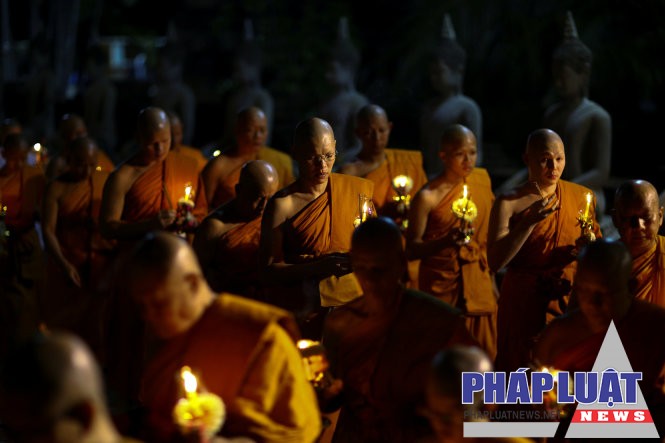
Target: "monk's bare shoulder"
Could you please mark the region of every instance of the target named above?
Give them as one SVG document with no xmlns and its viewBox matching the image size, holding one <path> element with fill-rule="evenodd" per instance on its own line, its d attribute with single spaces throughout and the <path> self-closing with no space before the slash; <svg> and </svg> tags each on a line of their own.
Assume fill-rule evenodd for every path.
<svg viewBox="0 0 665 443">
<path fill-rule="evenodd" d="M 205 218 L 198 228 L 196 232 L 196 236 L 201 240 L 212 240 L 222 235 L 226 232 L 226 224 L 222 220 L 212 215 Z"/>
<path fill-rule="evenodd" d="M 325 322 L 326 333 L 337 336 L 341 335 L 350 330 L 353 325 L 366 320 L 367 317 L 364 313 L 364 298 L 360 297 L 345 305 L 334 309 L 327 315 Z"/>
</svg>

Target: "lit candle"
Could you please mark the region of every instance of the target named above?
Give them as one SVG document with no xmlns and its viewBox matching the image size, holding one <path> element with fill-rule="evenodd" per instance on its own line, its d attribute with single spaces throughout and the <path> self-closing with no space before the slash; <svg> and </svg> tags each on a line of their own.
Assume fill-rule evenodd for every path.
<svg viewBox="0 0 665 443">
<path fill-rule="evenodd" d="M 182 380 L 182 385 L 185 392 L 185 398 L 180 398 L 175 406 L 173 410 L 173 417 L 175 422 L 185 434 L 192 432 L 199 432 L 207 441 L 218 432 L 224 421 L 226 414 L 225 405 L 220 397 L 210 392 L 202 392 L 198 381 L 189 366 L 183 366 L 180 372 L 180 376 Z"/>
<path fill-rule="evenodd" d="M 364 200 L 362 208 L 361 221 L 364 222 L 366 221 L 368 213 L 368 204 L 367 200 Z"/>
<path fill-rule="evenodd" d="M 196 398 L 197 394 L 197 390 L 198 384 L 196 377 L 191 371 L 191 370 L 188 366 L 184 366 L 181 371 L 181 377 L 183 381 L 183 386 L 187 396 L 189 399 Z"/>
<path fill-rule="evenodd" d="M 586 206 L 585 210 L 584 215 L 585 220 L 588 219 L 589 215 L 590 206 L 592 198 L 592 196 L 590 192 L 587 192 L 586 195 Z"/>
<path fill-rule="evenodd" d="M 329 363 L 326 354 L 325 349 L 320 342 L 306 339 L 302 339 L 297 342 L 297 346 L 300 351 L 307 380 L 310 381 L 315 388 L 324 388 L 330 384 L 332 380 L 332 376 L 328 373 Z"/>
<path fill-rule="evenodd" d="M 33 149 L 35 153 L 35 160 L 37 164 L 40 164 L 41 162 L 41 154 L 42 146 L 40 143 L 36 143 L 33 145 Z"/>
<path fill-rule="evenodd" d="M 463 198 L 465 201 L 468 197 L 468 188 L 466 184 L 464 184 L 463 187 Z"/>
</svg>

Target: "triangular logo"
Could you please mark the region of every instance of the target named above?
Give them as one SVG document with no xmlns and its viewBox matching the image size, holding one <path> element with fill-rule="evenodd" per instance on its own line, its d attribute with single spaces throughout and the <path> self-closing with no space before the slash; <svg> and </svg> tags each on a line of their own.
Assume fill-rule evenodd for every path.
<svg viewBox="0 0 665 443">
<path fill-rule="evenodd" d="M 649 412 L 640 387 L 636 383 L 636 402 L 626 402 L 620 401 L 605 403 L 578 404 L 571 423 L 566 434 L 566 438 L 660 438 Z M 593 367 L 592 372 L 600 374 L 607 370 L 615 370 L 618 374 L 634 372 L 631 365 L 613 321 L 612 321 L 607 332 Z M 624 389 L 626 381 L 622 381 Z"/>
</svg>

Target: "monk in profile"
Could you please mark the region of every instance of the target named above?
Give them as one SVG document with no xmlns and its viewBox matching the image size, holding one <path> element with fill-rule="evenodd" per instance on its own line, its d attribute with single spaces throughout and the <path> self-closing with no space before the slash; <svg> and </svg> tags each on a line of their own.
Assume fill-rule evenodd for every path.
<svg viewBox="0 0 665 443">
<path fill-rule="evenodd" d="M 508 192 L 497 196 L 491 212 L 488 237 L 488 263 L 494 272 L 507 268 L 501 284 L 497 321 L 498 335 L 496 370 L 515 370 L 527 364 L 533 338 L 553 318 L 566 311 L 576 268 L 576 253 L 587 237 L 583 236 L 577 218 L 586 213 L 591 222 L 590 231 L 597 237 L 601 236 L 596 218 L 593 192 L 588 188 L 560 179 L 566 163 L 563 141 L 556 133 L 548 129 L 539 129 L 529 135 L 524 157 L 529 173 L 528 181 Z"/>
<path fill-rule="evenodd" d="M 390 217 L 399 223 L 406 219 L 406 208 L 400 207 L 397 193 L 393 181 L 397 176 L 405 176 L 411 179 L 410 189 L 404 191 L 409 201 L 427 180 L 422 164 L 423 160 L 421 151 L 387 148 L 393 124 L 389 119 L 384 109 L 377 105 L 365 105 L 357 114 L 355 127 L 357 136 L 363 145 L 357 157 L 340 168 L 340 173 L 362 177 L 374 182 L 374 189 L 373 200 L 378 214 Z"/>
<path fill-rule="evenodd" d="M 455 124 L 445 129 L 441 141 L 440 158 L 444 165 L 443 172 L 429 182 L 416 194 L 409 215 L 409 224 L 406 234 L 410 259 L 420 259 L 418 288 L 456 307 L 464 313 L 468 329 L 493 360 L 496 354 L 496 313 L 497 307 L 494 280 L 487 261 L 487 237 L 490 214 L 494 198 L 489 175 L 485 169 L 475 167 L 477 158 L 476 139 L 473 133 L 463 125 Z M 454 205 L 464 199 L 464 188 L 475 209 L 475 214 L 470 213 L 465 220 L 466 202 L 453 212 Z"/>
<path fill-rule="evenodd" d="M 602 239 L 584 246 L 578 257 L 577 275 L 573 284 L 573 289 L 579 307 L 552 321 L 540 334 L 534 348 L 533 359 L 537 366 L 544 366 L 572 372 L 592 370 L 611 321 L 614 323 L 633 371 L 642 372 L 642 378 L 639 384 L 652 416 L 661 436 L 665 428 L 665 399 L 663 381 L 665 377 L 665 349 L 662 345 L 662 337 L 665 332 L 665 309 L 652 303 L 632 297 L 630 286 L 632 259 L 627 247 L 621 242 Z"/>
<path fill-rule="evenodd" d="M 226 406 L 226 419 L 219 433 L 226 437 L 246 437 L 263 442 L 314 442 L 320 433 L 321 421 L 314 390 L 306 379 L 301 357 L 295 345 L 299 335 L 292 317 L 287 312 L 266 304 L 227 294 L 216 295 L 208 286 L 192 249 L 184 240 L 161 231 L 147 236 L 132 252 L 126 264 L 126 282 L 128 292 L 141 307 L 144 318 L 158 340 L 142 377 L 141 400 L 147 421 L 143 423 L 147 441 L 176 441 L 179 432 L 173 418 L 173 409 L 182 393 L 180 372 L 184 364 L 192 368 L 208 391 L 221 397 Z"/>
<path fill-rule="evenodd" d="M 45 179 L 41 168 L 26 165 L 28 145 L 24 136 L 20 134 L 11 134 L 5 137 L 2 152 L 6 164 L 0 169 L 0 232 L 0 290 L 3 294 L 0 298 L 0 356 L 15 341 L 32 333 L 37 323 L 37 297 L 43 277 L 43 253 L 35 223 L 38 220 L 45 183 Z"/>
<path fill-rule="evenodd" d="M 194 204 L 193 214 L 200 222 L 208 213 L 205 196 L 195 161 L 169 154 L 171 145 L 171 133 L 170 122 L 166 113 L 161 108 L 149 107 L 140 111 L 138 118 L 137 132 L 139 151 L 113 171 L 105 184 L 100 213 L 100 222 L 101 232 L 106 238 L 131 241 L 140 238 L 148 232 L 158 229 L 177 229 L 176 211 L 179 199 L 184 198 L 187 186 L 191 186 L 192 200 Z"/>
<path fill-rule="evenodd" d="M 614 209 L 612 213 L 613 222 L 619 233 L 621 241 L 626 245 L 633 259 L 631 278 L 633 283 L 632 292 L 637 299 L 644 300 L 665 307 L 665 237 L 657 234 L 663 222 L 663 209 L 660 205 L 657 191 L 651 183 L 643 180 L 632 180 L 623 183 L 617 188 L 614 200 Z"/>
<path fill-rule="evenodd" d="M 100 285 L 110 266 L 114 249 L 114 242 L 104 239 L 99 230 L 99 214 L 103 188 L 109 172 L 96 170 L 98 150 L 96 142 L 88 137 L 81 137 L 72 142 L 65 158 L 68 166 L 66 171 L 47 185 L 43 205 L 43 234 L 47 253 L 46 284 L 48 291 L 43 293 L 41 306 L 43 319 L 49 328 L 67 328 L 82 336 L 94 347 L 100 341 L 98 326 L 101 309 L 101 290 Z M 96 332 L 96 337 L 89 336 Z M 96 317 L 92 322 L 90 316 Z M 84 325 L 90 328 L 81 329 Z"/>
<path fill-rule="evenodd" d="M 88 135 L 87 127 L 83 118 L 76 114 L 68 113 L 62 116 L 58 128 L 58 135 L 56 140 L 54 140 L 55 150 L 57 154 L 51 157 L 46 168 L 46 176 L 49 181 L 55 179 L 66 171 L 67 167 L 66 159 L 69 148 L 74 140 Z M 97 149 L 97 164 L 94 166 L 100 170 L 109 173 L 116 167 L 107 154 L 103 150 Z"/>
<path fill-rule="evenodd" d="M 265 145 L 268 127 L 266 117 L 263 111 L 256 107 L 251 107 L 238 112 L 235 129 L 236 145 L 223 151 L 216 157 L 210 160 L 201 173 L 205 187 L 206 197 L 211 207 L 218 207 L 235 197 L 235 186 L 238 182 L 242 165 L 251 160 L 265 160 L 272 164 L 278 173 L 281 186 L 286 186 L 294 181 L 293 164 L 291 157 L 287 154 Z"/>
<path fill-rule="evenodd" d="M 331 373 L 342 382 L 342 404 L 333 442 L 359 442 L 418 441 L 431 433 L 428 428 L 416 410 L 424 401 L 426 377 L 433 357 L 440 350 L 456 344 L 478 345 L 466 328 L 461 313 L 449 305 L 431 296 L 412 289 L 405 289 L 403 277 L 407 268 L 403 237 L 397 225 L 386 216 L 367 220 L 356 229 L 352 236 L 351 259 L 353 269 L 363 291 L 363 296 L 333 310 L 326 319 L 323 340 L 331 366 Z"/>
<path fill-rule="evenodd" d="M 218 208 L 206 218 L 196 232 L 193 245 L 207 282 L 215 292 L 228 292 L 253 298 L 257 298 L 259 270 L 258 252 L 261 230 L 261 219 L 266 203 L 279 188 L 279 179 L 275 168 L 268 162 L 261 160 L 254 160 L 243 165 L 236 189 L 236 197 L 228 203 Z"/>
<path fill-rule="evenodd" d="M 278 192 L 269 200 L 263 217 L 260 247 L 260 265 L 263 271 L 263 281 L 271 289 L 267 300 L 295 313 L 304 335 L 320 338 L 323 315 L 322 307 L 341 304 L 361 294 L 357 283 L 351 272 L 348 254 L 352 234 L 359 209 L 359 195 L 372 196 L 373 183 L 366 179 L 331 172 L 336 158 L 336 143 L 331 126 L 324 120 L 317 118 L 309 118 L 296 125 L 293 147 L 294 156 L 299 166 L 300 175 L 296 181 Z"/>
<path fill-rule="evenodd" d="M 179 155 L 182 155 L 186 157 L 193 158 L 197 163 L 199 172 L 204 168 L 208 160 L 203 155 L 200 149 L 183 144 L 183 124 L 181 119 L 175 112 L 168 112 L 171 128 L 172 140 L 171 151 Z"/>
</svg>

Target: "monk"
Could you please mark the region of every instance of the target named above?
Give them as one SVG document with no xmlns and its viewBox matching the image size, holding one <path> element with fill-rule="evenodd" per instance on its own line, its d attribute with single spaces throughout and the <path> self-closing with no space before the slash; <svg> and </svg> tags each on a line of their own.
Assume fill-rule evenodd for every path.
<svg viewBox="0 0 665 443">
<path fill-rule="evenodd" d="M 58 132 L 58 137 L 54 141 L 56 155 L 51 157 L 46 168 L 46 176 L 49 181 L 57 177 L 66 171 L 67 167 L 66 159 L 70 145 L 75 139 L 88 135 L 87 127 L 83 118 L 76 114 L 67 113 L 63 115 L 59 123 Z M 114 163 L 103 150 L 98 148 L 96 168 L 106 172 L 111 172 L 115 167 Z"/>
<path fill-rule="evenodd" d="M 0 290 L 2 294 L 0 298 L 0 356 L 12 342 L 32 333 L 37 321 L 37 297 L 43 277 L 43 253 L 35 223 L 38 219 L 45 179 L 41 169 L 26 164 L 28 146 L 25 137 L 20 134 L 12 134 L 5 137 L 3 148 L 3 156 L 7 162 L 0 170 L 0 232 Z"/>
<path fill-rule="evenodd" d="M 206 197 L 211 207 L 218 207 L 232 199 L 235 195 L 235 186 L 238 182 L 242 165 L 248 161 L 260 159 L 270 162 L 277 170 L 281 186 L 286 186 L 294 181 L 293 162 L 289 155 L 265 145 L 267 134 L 267 121 L 264 112 L 256 107 L 249 107 L 238 113 L 235 129 L 236 146 L 226 150 L 216 157 L 210 160 L 201 173 L 205 187 Z"/>
<path fill-rule="evenodd" d="M 489 372 L 493 371 L 492 359 L 481 349 L 474 346 L 456 345 L 438 352 L 431 363 L 426 385 L 426 402 L 421 411 L 428 420 L 431 427 L 435 434 L 434 438 L 425 442 L 450 443 L 478 443 L 482 442 L 513 443 L 527 443 L 533 440 L 521 438 L 480 438 L 464 437 L 463 422 L 472 422 L 487 421 L 484 414 L 488 412 L 484 406 L 482 393 L 476 393 L 474 403 L 463 405 L 460 400 L 462 396 L 462 388 L 461 381 L 463 372 Z"/>
<path fill-rule="evenodd" d="M 200 149 L 199 149 L 183 144 L 183 126 L 182 121 L 176 113 L 172 112 L 168 112 L 171 128 L 172 140 L 171 151 L 183 156 L 192 158 L 197 161 L 199 173 L 204 168 L 208 160 L 203 155 Z"/>
<path fill-rule="evenodd" d="M 538 366 L 548 366 L 559 370 L 576 371 L 591 371 L 610 324 L 613 320 L 633 370 L 642 373 L 640 388 L 661 436 L 665 430 L 665 401 L 663 381 L 665 376 L 665 349 L 662 345 L 662 337 L 665 332 L 665 308 L 634 298 L 630 292 L 631 256 L 626 246 L 620 242 L 601 239 L 584 247 L 578 256 L 578 270 L 572 287 L 580 307 L 552 321 L 541 333 L 534 347 L 534 360 Z"/>
<path fill-rule="evenodd" d="M 207 204 L 196 162 L 170 154 L 171 138 L 170 122 L 166 113 L 161 108 L 149 107 L 139 111 L 137 131 L 139 151 L 119 166 L 109 177 L 104 188 L 100 213 L 100 225 L 102 234 L 108 239 L 135 240 L 155 229 L 178 229 L 176 222 L 178 200 L 185 197 L 185 189 L 188 184 L 192 186 L 194 207 L 193 214 L 200 222 L 207 214 Z"/>
<path fill-rule="evenodd" d="M 134 248 L 126 264 L 126 279 L 128 292 L 141 306 L 146 322 L 159 340 L 142 377 L 141 399 L 146 411 L 147 422 L 144 427 L 148 432 L 146 440 L 163 442 L 177 441 L 178 430 L 173 420 L 172 411 L 181 394 L 178 378 L 182 366 L 187 365 L 197 372 L 207 390 L 221 397 L 226 406 L 227 417 L 220 434 L 227 437 L 245 436 L 261 442 L 314 442 L 322 428 L 315 394 L 305 375 L 301 358 L 294 342 L 299 335 L 292 317 L 286 312 L 271 306 L 225 293 L 217 296 L 206 283 L 193 251 L 186 241 L 164 232 L 149 235 Z"/>
<path fill-rule="evenodd" d="M 99 214 L 103 188 L 109 172 L 96 170 L 98 150 L 96 142 L 88 137 L 81 137 L 72 142 L 65 158 L 69 169 L 47 185 L 43 205 L 43 234 L 47 253 L 46 284 L 48 291 L 43 294 L 41 306 L 42 318 L 49 328 L 66 328 L 85 338 L 95 351 L 100 339 L 99 320 L 102 303 L 100 285 L 108 270 L 113 256 L 114 242 L 104 239 L 99 232 Z"/>
<path fill-rule="evenodd" d="M 265 285 L 269 287 L 268 300 L 293 312 L 300 324 L 304 337 L 320 339 L 324 307 L 341 304 L 360 294 L 359 288 L 351 272 L 348 253 L 355 220 L 358 215 L 358 199 L 361 194 L 371 197 L 374 183 L 365 179 L 332 172 L 336 156 L 336 143 L 331 126 L 324 120 L 317 118 L 309 118 L 296 125 L 293 150 L 301 174 L 295 182 L 279 191 L 268 201 L 263 218 L 260 245 L 260 264 Z"/>
<path fill-rule="evenodd" d="M 236 197 L 210 214 L 196 231 L 193 246 L 207 282 L 215 292 L 228 292 L 253 298 L 259 297 L 258 292 L 259 263 L 258 253 L 261 230 L 261 219 L 266 203 L 279 188 L 279 180 L 276 169 L 268 162 L 261 160 L 256 160 L 245 163 L 242 168 L 239 181 L 236 187 Z"/>
<path fill-rule="evenodd" d="M 363 177 L 374 182 L 374 190 L 373 201 L 378 213 L 392 218 L 399 223 L 406 219 L 406 208 L 399 205 L 398 195 L 393 184 L 393 179 L 401 174 L 411 178 L 412 182 L 409 190 L 405 190 L 404 193 L 407 203 L 427 180 L 423 167 L 422 152 L 413 150 L 393 149 L 387 149 L 393 124 L 389 119 L 384 109 L 377 105 L 371 104 L 361 108 L 356 117 L 355 131 L 362 144 L 362 148 L 356 159 L 340 167 L 340 173 Z"/>
<path fill-rule="evenodd" d="M 539 129 L 529 135 L 525 152 L 523 157 L 529 172 L 529 180 L 508 192 L 498 196 L 494 203 L 490 217 L 487 252 L 490 269 L 497 271 L 507 268 L 502 280 L 498 309 L 498 337 L 496 365 L 498 370 L 505 371 L 516 370 L 529 362 L 529 351 L 533 338 L 552 318 L 559 315 L 566 310 L 576 267 L 575 257 L 578 247 L 584 241 L 576 218 L 586 210 L 592 222 L 591 231 L 598 238 L 600 233 L 596 219 L 593 192 L 587 188 L 560 179 L 566 160 L 564 146 L 559 135 L 548 129 Z"/>
<path fill-rule="evenodd" d="M 45 335 L 38 334 L 13 351 L 0 376 L 0 420 L 12 437 L 11 441 L 22 442 L 39 442 L 43 441 L 76 443 L 99 442 L 138 443 L 138 440 L 121 436 L 112 421 L 106 401 L 101 371 L 89 347 L 77 337 L 68 333 L 53 332 Z"/>
<path fill-rule="evenodd" d="M 460 312 L 443 302 L 421 292 L 404 288 L 403 281 L 407 266 L 402 234 L 396 224 L 387 217 L 370 218 L 353 232 L 351 251 L 352 266 L 363 291 L 363 296 L 333 310 L 326 319 L 322 344 L 327 348 L 332 373 L 343 382 L 342 405 L 333 442 L 365 442 L 416 441 L 429 433 L 427 425 L 417 413 L 417 408 L 424 400 L 425 382 L 431 360 L 438 350 L 457 344 L 478 345 L 467 330 Z"/>
<path fill-rule="evenodd" d="M 631 180 L 623 183 L 617 188 L 614 200 L 614 209 L 612 213 L 613 222 L 619 233 L 621 241 L 626 245 L 633 259 L 631 278 L 633 283 L 632 293 L 638 299 L 647 301 L 665 307 L 665 237 L 657 234 L 663 222 L 663 209 L 660 205 L 657 191 L 651 183 L 643 180 Z"/>
<path fill-rule="evenodd" d="M 496 354 L 496 313 L 497 307 L 494 280 L 487 261 L 487 236 L 490 213 L 494 199 L 489 175 L 485 169 L 475 167 L 477 158 L 476 139 L 471 130 L 458 124 L 447 127 L 442 136 L 440 157 L 444 165 L 443 172 L 429 182 L 416 194 L 409 216 L 409 223 L 406 235 L 410 259 L 420 259 L 418 288 L 460 309 L 464 314 L 469 331 L 493 360 Z M 463 198 L 463 188 L 467 187 L 468 197 L 477 209 L 475 218 L 469 223 L 458 217 L 463 213 L 453 214 L 453 203 Z"/>
</svg>

